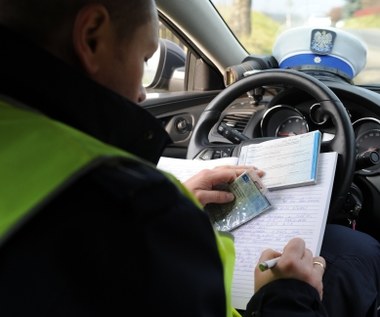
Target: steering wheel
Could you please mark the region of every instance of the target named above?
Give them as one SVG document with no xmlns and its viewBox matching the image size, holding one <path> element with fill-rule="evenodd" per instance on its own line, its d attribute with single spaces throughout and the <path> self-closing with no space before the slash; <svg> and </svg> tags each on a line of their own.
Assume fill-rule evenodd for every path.
<svg viewBox="0 0 380 317">
<path fill-rule="evenodd" d="M 333 122 L 336 132 L 334 138 L 328 141 L 322 141 L 321 148 L 321 152 L 329 152 L 334 151 L 338 153 L 338 158 L 328 220 L 330 221 L 336 218 L 342 208 L 351 185 L 355 166 L 355 138 L 353 128 L 348 114 L 342 103 L 334 93 L 324 83 L 309 75 L 295 70 L 275 69 L 259 71 L 258 72 L 246 78 L 240 80 L 226 88 L 212 100 L 202 113 L 195 127 L 189 143 L 187 155 L 187 159 L 193 159 L 203 150 L 209 148 L 214 150 L 218 148 L 217 144 L 209 142 L 208 135 L 212 128 L 218 121 L 224 109 L 237 98 L 249 91 L 257 87 L 272 85 L 279 85 L 290 86 L 301 90 L 315 98 L 320 105 L 321 113 L 329 116 Z"/>
</svg>

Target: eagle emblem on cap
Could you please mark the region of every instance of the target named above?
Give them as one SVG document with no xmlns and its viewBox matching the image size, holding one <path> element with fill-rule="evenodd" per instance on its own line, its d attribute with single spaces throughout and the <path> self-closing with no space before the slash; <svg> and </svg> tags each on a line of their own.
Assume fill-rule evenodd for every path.
<svg viewBox="0 0 380 317">
<path fill-rule="evenodd" d="M 310 48 L 313 53 L 324 55 L 331 53 L 332 49 L 333 49 L 336 36 L 336 33 L 332 31 L 323 29 L 314 29 L 316 30 L 312 30 L 312 34 L 311 39 Z"/>
</svg>

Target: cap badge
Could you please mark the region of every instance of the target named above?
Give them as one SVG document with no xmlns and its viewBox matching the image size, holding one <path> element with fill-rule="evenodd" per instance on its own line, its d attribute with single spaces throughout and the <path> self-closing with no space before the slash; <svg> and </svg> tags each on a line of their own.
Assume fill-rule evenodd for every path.
<svg viewBox="0 0 380 317">
<path fill-rule="evenodd" d="M 313 60 L 315 64 L 320 64 L 322 61 L 321 57 L 317 56 L 316 57 L 315 56 Z"/>
<path fill-rule="evenodd" d="M 334 46 L 334 42 L 336 37 L 336 33 L 332 31 L 321 29 L 313 29 L 312 32 L 310 47 L 311 51 L 316 54 L 326 55 L 327 54 L 331 53 L 332 50 Z"/>
</svg>

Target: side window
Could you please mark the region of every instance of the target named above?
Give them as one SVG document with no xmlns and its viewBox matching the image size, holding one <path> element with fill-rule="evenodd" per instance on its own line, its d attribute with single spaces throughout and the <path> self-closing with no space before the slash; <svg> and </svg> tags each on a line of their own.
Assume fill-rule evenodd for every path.
<svg viewBox="0 0 380 317">
<path fill-rule="evenodd" d="M 183 91 L 184 89 L 186 54 L 187 49 L 175 35 L 164 25 L 160 22 L 160 29 L 159 33 L 160 39 L 159 46 L 156 52 L 148 62 L 145 68 L 143 79 L 143 83 L 148 93 L 156 92 Z"/>
</svg>

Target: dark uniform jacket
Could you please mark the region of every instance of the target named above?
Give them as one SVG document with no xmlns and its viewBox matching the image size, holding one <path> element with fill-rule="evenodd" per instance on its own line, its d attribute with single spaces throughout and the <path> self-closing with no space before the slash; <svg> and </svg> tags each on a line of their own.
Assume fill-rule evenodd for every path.
<svg viewBox="0 0 380 317">
<path fill-rule="evenodd" d="M 100 166 L 89 171 L 74 183 L 63 188 L 58 195 L 49 198 L 32 218 L 0 246 L 0 316 L 81 316 L 129 316 L 136 311 L 145 316 L 225 316 L 225 295 L 222 266 L 216 244 L 212 227 L 206 214 L 198 210 L 195 205 L 181 195 L 175 186 L 160 173 L 137 162 L 132 162 L 127 166 Z M 105 142 L 123 149 L 153 163 L 157 162 L 164 148 L 170 139 L 157 120 L 143 109 L 89 79 L 82 73 L 18 36 L 0 27 L 0 93 Z M 293 316 L 292 310 L 304 311 L 306 316 L 313 316 L 319 309 L 318 293 L 312 288 L 301 282 L 289 280 L 271 284 L 257 294 L 250 306 L 249 316 L 257 309 L 257 316 Z M 49 165 L 49 157 L 44 157 L 45 162 Z"/>
</svg>

